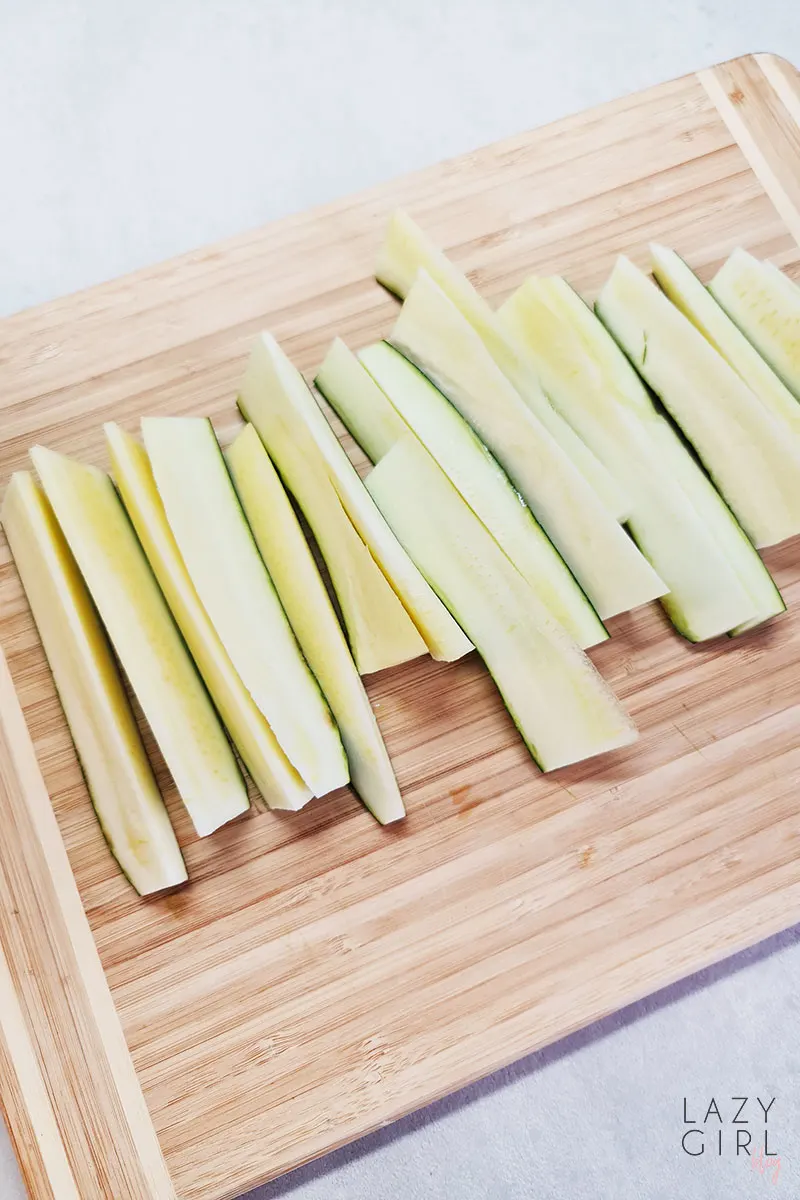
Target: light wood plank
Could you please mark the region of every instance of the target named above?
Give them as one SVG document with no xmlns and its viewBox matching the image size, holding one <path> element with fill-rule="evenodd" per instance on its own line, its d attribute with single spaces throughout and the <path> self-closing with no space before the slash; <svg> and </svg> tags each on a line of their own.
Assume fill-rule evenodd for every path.
<svg viewBox="0 0 800 1200">
<path fill-rule="evenodd" d="M 36 1196 L 58 1200 L 81 1200 L 69 1163 L 57 1121 L 30 1036 L 11 970 L 0 946 L 0 1073 L 4 1080 L 5 1107 L 16 1152 L 29 1191 Z"/>
<path fill-rule="evenodd" d="M 131 1197 L 136 1200 L 172 1200 L 174 1193 L 80 899 L 4 656 L 0 653 L 0 917 L 0 1057 L 9 1065 L 9 1087 L 2 1092 L 27 1182 L 36 1196 L 51 1193 L 55 1200 Z"/>
<path fill-rule="evenodd" d="M 797 95 L 790 79 L 781 66 L 764 56 L 757 58 L 735 60 L 697 74 L 765 191 L 772 201 L 794 239 L 800 243 L 800 182 L 796 164 L 800 158 L 800 129 L 793 114 L 797 107 Z"/>
</svg>

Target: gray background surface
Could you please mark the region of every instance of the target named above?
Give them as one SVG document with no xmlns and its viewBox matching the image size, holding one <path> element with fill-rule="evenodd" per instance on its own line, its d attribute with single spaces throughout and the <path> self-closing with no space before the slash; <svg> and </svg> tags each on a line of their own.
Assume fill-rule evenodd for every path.
<svg viewBox="0 0 800 1200">
<path fill-rule="evenodd" d="M 750 50 L 774 50 L 800 64 L 800 17 L 794 0 L 666 0 L 662 3 L 530 0 L 328 0 L 219 0 L 0 0 L 0 313 L 11 312 L 628 92 Z M 252 1200 L 410 1200 L 433 1197 L 451 1200 L 730 1200 L 762 1196 L 800 1198 L 800 929 L 647 1001 L 407 1120 L 253 1194 Z M 759 1116 L 755 1098 L 777 1099 L 770 1113 L 770 1146 L 781 1152 L 778 1180 L 726 1155 L 689 1158 L 680 1151 L 684 1095 L 694 1117 L 716 1096 L 727 1122 L 733 1115 L 732 1095 L 752 1097 L 744 1115 Z M 0 1126 L 0 1200 L 16 1200 L 24 1195 L 4 1130 Z"/>
</svg>

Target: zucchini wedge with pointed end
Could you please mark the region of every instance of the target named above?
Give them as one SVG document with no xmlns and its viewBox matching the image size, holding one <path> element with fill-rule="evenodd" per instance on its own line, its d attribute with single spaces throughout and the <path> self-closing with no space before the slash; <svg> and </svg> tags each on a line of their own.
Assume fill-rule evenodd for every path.
<svg viewBox="0 0 800 1200">
<path fill-rule="evenodd" d="M 564 455 L 572 461 L 605 506 L 618 521 L 625 521 L 629 512 L 629 500 L 597 458 L 552 406 L 543 391 L 534 367 L 524 349 L 501 326 L 489 304 L 476 290 L 466 277 L 435 245 L 405 211 L 398 210 L 391 216 L 376 268 L 376 279 L 404 300 L 421 269 L 425 270 L 476 331 L 500 369 L 548 431 Z"/>
<path fill-rule="evenodd" d="M 324 507 L 341 505 L 371 568 L 381 585 L 382 613 L 397 649 L 390 665 L 411 659 L 429 651 L 436 660 L 453 661 L 471 651 L 471 644 L 418 571 L 382 517 L 302 376 L 294 367 L 271 335 L 264 333 L 255 341 L 239 397 L 239 407 L 246 419 L 254 425 L 289 491 L 294 495 L 314 533 L 327 564 L 344 614 L 345 606 L 338 588 L 346 595 L 347 573 L 338 582 L 331 556 L 336 547 L 321 541 L 316 523 Z M 325 487 L 325 504 L 310 491 L 314 486 Z M 362 673 L 367 672 L 356 651 L 355 658 Z"/>
<path fill-rule="evenodd" d="M 374 816 L 383 824 L 401 819 L 405 813 L 395 775 L 369 700 L 295 512 L 267 452 L 254 428 L 248 424 L 228 449 L 226 458 L 243 508 L 260 551 L 304 655 L 316 677 L 337 722 L 348 759 L 352 785 Z"/>
<path fill-rule="evenodd" d="M 338 337 L 331 345 L 314 381 L 316 387 L 335 411 L 356 442 L 374 464 L 407 432 L 407 426 L 385 395 L 353 353 Z"/>
<path fill-rule="evenodd" d="M 298 811 L 311 799 L 312 793 L 281 749 L 274 734 L 239 677 L 197 594 L 170 528 L 146 452 L 136 439 L 113 422 L 104 427 L 113 474 L 120 494 L 156 578 L 227 730 L 255 785 L 270 808 Z"/>
<path fill-rule="evenodd" d="M 240 400 L 240 408 L 246 418 L 252 416 L 257 430 L 280 473 L 285 486 L 294 497 L 312 532 L 325 562 L 343 619 L 352 653 L 360 673 L 367 675 L 425 655 L 426 647 L 416 628 L 350 520 L 316 445 L 300 414 L 294 411 L 278 387 L 262 400 L 253 385 L 251 372 L 246 404 Z"/>
<path fill-rule="evenodd" d="M 545 772 L 631 743 L 637 736 L 633 724 L 588 658 L 550 615 L 449 480 L 414 436 L 399 441 L 366 478 L 368 488 L 422 571 L 468 633 L 495 680 L 506 705 L 533 757 Z"/>
<path fill-rule="evenodd" d="M 241 508 L 210 420 L 199 418 L 143 418 L 142 433 L 156 484 L 178 549 L 201 602 L 239 676 L 274 733 L 284 753 L 313 793 L 320 797 L 344 785 L 350 776 L 339 734 L 318 685 L 302 655 Z"/>
<path fill-rule="evenodd" d="M 709 288 L 713 296 L 795 397 L 800 402 L 800 288 L 772 263 L 760 261 L 739 248 L 730 257 L 710 283 Z"/>
<path fill-rule="evenodd" d="M 631 408 L 617 384 L 617 375 L 632 369 L 611 336 L 564 280 L 531 278 L 503 306 L 499 314 L 529 346 L 552 400 L 632 497 L 632 511 L 628 524 L 633 539 L 671 590 L 661 601 L 676 630 L 693 642 L 714 638 L 757 616 L 755 608 L 707 522 L 699 516 L 638 412 Z M 749 547 L 757 573 L 767 574 L 755 551 Z M 646 402 L 651 404 L 640 381 L 636 380 Z"/>
<path fill-rule="evenodd" d="M 663 291 L 737 373 L 762 403 L 786 428 L 788 436 L 794 439 L 800 438 L 800 404 L 744 334 L 676 252 L 652 243 L 650 247 L 653 274 Z M 798 336 L 800 340 L 800 304 L 798 305 Z"/>
<path fill-rule="evenodd" d="M 121 663 L 132 686 L 199 836 L 206 836 L 250 807 L 245 783 L 206 690 L 191 659 L 122 504 L 107 473 L 37 445 L 29 451 L 48 498 Z"/>
<path fill-rule="evenodd" d="M 776 544 L 800 532 L 800 451 L 779 423 L 708 341 L 647 277 L 627 259 L 619 258 L 597 301 L 596 311 L 648 384 L 652 387 L 694 448 L 720 492 L 757 548 Z"/>
<path fill-rule="evenodd" d="M 474 329 L 427 274 L 421 270 L 407 296 L 388 341 L 422 370 L 468 421 L 503 468 L 563 558 L 602 619 L 633 609 L 665 594 L 668 589 L 621 526 L 606 509 L 576 467 L 563 454 L 548 431 L 522 400 L 490 355 Z"/>
<path fill-rule="evenodd" d="M 408 430 L 413 431 L 548 610 L 583 649 L 608 639 L 605 627 L 564 562 L 513 487 L 510 480 L 459 412 L 412 363 L 383 341 L 361 351 L 358 358 L 404 421 Z M 362 410 L 362 419 L 367 422 L 370 413 Z"/>
<path fill-rule="evenodd" d="M 649 430 L 664 464 L 681 487 L 717 548 L 723 553 L 735 572 L 740 586 L 747 594 L 754 615 L 728 630 L 731 636 L 739 636 L 787 610 L 778 588 L 754 547 L 702 468 L 689 451 L 667 418 L 657 415 Z"/>
<path fill-rule="evenodd" d="M 0 518 L 43 644 L 96 814 L 110 849 L 126 877 L 141 896 L 185 883 L 188 873 L 142 743 L 108 640 L 74 559 L 44 493 L 29 472 L 16 472 L 11 478 L 4 497 Z"/>
</svg>

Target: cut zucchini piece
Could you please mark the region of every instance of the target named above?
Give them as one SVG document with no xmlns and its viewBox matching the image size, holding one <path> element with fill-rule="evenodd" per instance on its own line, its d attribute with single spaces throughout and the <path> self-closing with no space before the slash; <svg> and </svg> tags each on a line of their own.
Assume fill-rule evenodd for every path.
<svg viewBox="0 0 800 1200">
<path fill-rule="evenodd" d="M 505 304 L 499 314 L 528 345 L 550 397 L 615 477 L 619 479 L 634 502 L 628 527 L 635 541 L 671 590 L 661 601 L 677 630 L 693 642 L 718 636 L 756 616 L 754 605 L 706 522 L 700 516 L 663 459 L 663 453 L 650 436 L 648 428 L 615 387 L 614 356 L 622 373 L 631 368 L 616 343 L 563 279 L 530 279 Z M 581 326 L 584 314 L 595 327 L 590 337 Z M 752 546 L 749 551 L 763 570 Z M 728 509 L 717 499 L 730 521 Z"/>
<path fill-rule="evenodd" d="M 579 340 L 574 348 L 576 363 L 581 368 L 576 378 L 583 385 L 582 400 L 595 406 L 595 414 L 602 423 L 608 418 L 612 400 L 626 412 L 638 418 L 651 440 L 655 439 L 662 464 L 681 487 L 717 548 L 722 551 L 756 609 L 756 616 L 731 632 L 741 632 L 783 611 L 784 606 L 774 582 L 755 549 L 701 467 L 671 425 L 657 410 L 646 387 L 609 332 L 590 309 L 564 280 L 555 277 L 535 280 L 536 292 L 560 322 L 560 328 L 568 325 Z"/>
<path fill-rule="evenodd" d="M 398 598 L 371 555 L 346 512 L 323 459 L 301 415 L 294 410 L 279 386 L 272 389 L 269 384 L 259 391 L 255 371 L 250 369 L 239 405 L 244 416 L 252 419 L 287 487 L 303 512 L 323 556 L 342 614 L 353 656 L 361 674 L 370 674 L 421 656 L 427 648 Z"/>
<path fill-rule="evenodd" d="M 598 314 L 681 428 L 734 513 L 756 546 L 770 546 L 800 532 L 800 453 L 776 419 L 762 405 L 738 375 L 679 310 L 628 260 L 620 257 L 597 302 Z"/>
<path fill-rule="evenodd" d="M 654 276 L 665 293 L 737 373 L 762 403 L 786 428 L 788 436 L 796 439 L 800 434 L 800 405 L 797 400 L 679 255 L 674 251 L 652 243 L 650 250 Z M 798 311 L 798 338 L 800 338 L 800 305 Z"/>
<path fill-rule="evenodd" d="M 775 582 L 754 547 L 702 468 L 689 451 L 669 421 L 658 415 L 648 428 L 665 465 L 682 488 L 714 543 L 723 553 L 735 572 L 740 585 L 747 593 L 755 614 L 728 631 L 736 637 L 787 610 Z"/>
<path fill-rule="evenodd" d="M 651 396 L 639 375 L 608 330 L 592 309 L 562 277 L 547 277 L 531 277 L 498 312 L 500 319 L 508 319 L 515 306 L 515 297 L 535 286 L 538 296 L 545 298 L 550 309 L 564 322 L 569 322 L 587 357 L 582 364 L 585 369 L 591 369 L 591 396 L 611 395 L 644 422 L 654 419 L 657 414 Z"/>
<path fill-rule="evenodd" d="M 708 286 L 713 296 L 796 398 L 800 402 L 800 288 L 772 263 L 760 261 L 741 249 L 736 249 Z"/>
<path fill-rule="evenodd" d="M 29 472 L 13 473 L 4 497 L 0 518 L 39 632 L 101 829 L 122 871 L 139 894 L 146 895 L 186 882 L 187 874 L 183 859 L 142 743 L 109 643 L 68 545 L 43 492 Z"/>
<path fill-rule="evenodd" d="M 348 782 L 348 770 L 340 737 L 317 683 L 304 660 L 241 509 L 211 423 L 203 418 L 145 418 L 142 422 L 143 437 L 157 487 L 178 549 L 200 599 L 237 673 L 270 726 L 286 756 L 315 795 L 325 795 Z"/>
<path fill-rule="evenodd" d="M 575 465 L 565 457 L 545 427 L 523 401 L 487 351 L 476 332 L 425 271 L 419 271 L 388 340 L 423 371 L 462 414 L 497 459 L 578 580 L 600 617 L 604 619 L 637 607 L 667 593 L 667 587 L 624 530 L 601 503 Z"/>
<path fill-rule="evenodd" d="M 239 677 L 197 594 L 170 528 L 146 452 L 137 440 L 113 422 L 104 426 L 113 474 L 122 499 L 157 580 L 220 715 L 255 785 L 270 808 L 298 811 L 311 799 L 312 793 L 281 749 L 274 734 Z"/>
<path fill-rule="evenodd" d="M 120 500 L 107 473 L 36 445 L 30 452 L 45 491 L 118 656 L 132 686 L 199 836 L 206 836 L 249 808 L 248 793 L 233 753 Z"/>
<path fill-rule="evenodd" d="M 560 556 L 513 487 L 505 473 L 457 410 L 412 363 L 384 341 L 360 351 L 360 360 L 410 429 L 414 432 L 549 611 L 583 649 L 606 640 L 609 636 L 598 616 Z M 369 414 L 362 411 L 362 420 L 368 420 Z"/>
<path fill-rule="evenodd" d="M 589 660 L 543 606 L 486 529 L 414 436 L 399 441 L 367 478 L 367 486 L 402 541 L 436 591 L 468 633 L 495 680 L 506 705 L 533 757 L 544 770 L 551 770 L 631 743 L 637 737 L 634 725 Z"/>
<path fill-rule="evenodd" d="M 480 336 L 498 366 L 557 443 L 561 452 L 571 460 L 597 494 L 600 500 L 618 521 L 625 521 L 629 512 L 629 501 L 617 484 L 589 449 L 550 404 L 524 348 L 514 341 L 497 321 L 494 312 L 469 281 L 431 241 L 407 213 L 397 210 L 390 219 L 376 269 L 376 277 L 386 287 L 404 299 L 414 283 L 419 270 L 425 270 Z"/>
<path fill-rule="evenodd" d="M 324 482 L 332 497 L 325 502 L 332 507 L 337 497 L 366 551 L 365 561 L 380 568 L 374 575 L 389 586 L 381 589 L 386 620 L 396 646 L 393 663 L 402 662 L 429 651 L 436 660 L 453 661 L 471 651 L 471 644 L 420 574 L 384 520 L 304 380 L 269 334 L 263 334 L 254 345 L 239 399 L 240 411 L 256 428 L 290 492 L 294 494 L 319 539 L 305 502 L 310 476 Z M 363 674 L 365 670 L 356 653 L 356 661 Z M 329 559 L 320 541 L 323 557 Z"/>
<path fill-rule="evenodd" d="M 323 582 L 294 511 L 276 471 L 254 427 L 248 424 L 229 448 L 226 457 L 239 497 L 260 551 L 303 652 L 322 689 L 337 722 L 349 762 L 352 785 L 375 817 L 383 824 L 401 819 L 405 814 L 397 782 L 371 706 Z"/>
<path fill-rule="evenodd" d="M 332 344 L 314 381 L 317 388 L 335 411 L 359 446 L 374 464 L 407 432 L 407 426 L 390 402 L 366 370 L 342 340 L 337 337 Z"/>
</svg>

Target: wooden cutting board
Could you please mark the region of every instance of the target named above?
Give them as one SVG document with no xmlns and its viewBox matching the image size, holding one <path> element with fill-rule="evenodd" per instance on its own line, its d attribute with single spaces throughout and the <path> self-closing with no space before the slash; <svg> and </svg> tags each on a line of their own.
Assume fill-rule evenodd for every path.
<svg viewBox="0 0 800 1200">
<path fill-rule="evenodd" d="M 632 749 L 545 777 L 537 773 L 476 656 L 450 667 L 425 660 L 371 679 L 369 687 L 407 801 L 409 817 L 399 828 L 380 829 L 348 791 L 315 803 L 298 816 L 255 813 L 201 843 L 158 765 L 193 882 L 178 894 L 142 903 L 117 872 L 96 825 L 30 615 L 3 540 L 0 553 L 0 741 L 0 1082 L 3 1102 L 29 1188 L 36 1198 L 227 1198 L 460 1086 L 668 982 L 800 919 L 800 543 L 786 544 L 766 556 L 791 609 L 769 629 L 695 648 L 675 636 L 656 605 L 619 619 L 593 658 L 640 724 L 641 741 Z M 389 209 L 405 205 L 493 299 L 502 299 L 530 273 L 560 271 L 591 298 L 621 251 L 646 265 L 649 238 L 677 248 L 706 279 L 737 244 L 800 274 L 800 75 L 781 59 L 759 54 L 701 72 L 171 262 L 13 317 L 0 325 L 0 486 L 36 441 L 103 463 L 102 421 L 115 418 L 133 429 L 140 414 L 207 414 L 225 436 L 235 428 L 234 393 L 253 334 L 268 326 L 305 371 L 313 372 L 335 332 L 357 346 L 387 333 L 397 306 L 370 277 Z"/>
</svg>

